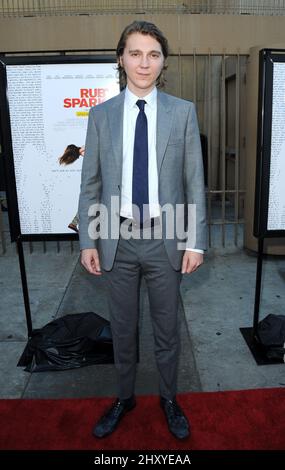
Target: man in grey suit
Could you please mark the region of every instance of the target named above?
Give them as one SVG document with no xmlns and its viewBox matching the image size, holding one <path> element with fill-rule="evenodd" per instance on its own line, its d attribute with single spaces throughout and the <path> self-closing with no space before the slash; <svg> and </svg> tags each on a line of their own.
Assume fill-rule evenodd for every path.
<svg viewBox="0 0 285 470">
<path fill-rule="evenodd" d="M 103 437 L 112 433 L 124 415 L 136 405 L 134 394 L 137 351 L 137 335 L 140 277 L 144 276 L 148 289 L 155 344 L 155 356 L 159 372 L 160 404 L 165 414 L 169 430 L 180 440 L 190 435 L 189 422 L 176 400 L 178 352 L 179 348 L 177 320 L 181 274 L 194 272 L 203 263 L 203 251 L 206 247 L 204 182 L 199 131 L 194 104 L 158 91 L 163 81 L 163 72 L 168 54 L 168 43 L 162 33 L 154 24 L 143 21 L 135 21 L 123 31 L 117 47 L 117 56 L 120 81 L 124 89 L 119 95 L 91 109 L 89 117 L 84 159 L 79 207 L 79 230 L 82 265 L 93 275 L 104 275 L 107 286 L 116 370 L 118 374 L 118 398 L 95 426 L 93 433 L 97 437 Z M 189 212 L 186 229 L 184 223 L 185 207 L 193 207 Z M 183 223 L 183 235 L 178 235 L 180 230 Z"/>
</svg>

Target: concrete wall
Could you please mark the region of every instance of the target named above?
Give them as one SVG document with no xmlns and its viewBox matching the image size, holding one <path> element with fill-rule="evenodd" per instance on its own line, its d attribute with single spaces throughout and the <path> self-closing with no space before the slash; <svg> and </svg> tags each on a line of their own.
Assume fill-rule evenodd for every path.
<svg viewBox="0 0 285 470">
<path fill-rule="evenodd" d="M 143 19 L 155 22 L 167 34 L 173 54 L 192 54 L 194 50 L 197 54 L 220 53 L 233 53 L 248 54 L 251 47 L 268 42 L 275 43 L 285 41 L 285 16 L 206 15 L 176 14 L 144 15 L 125 15 L 62 16 L 21 18 L 0 18 L 0 52 L 33 51 L 93 49 L 115 49 L 118 38 L 123 28 L 134 19 Z"/>
</svg>

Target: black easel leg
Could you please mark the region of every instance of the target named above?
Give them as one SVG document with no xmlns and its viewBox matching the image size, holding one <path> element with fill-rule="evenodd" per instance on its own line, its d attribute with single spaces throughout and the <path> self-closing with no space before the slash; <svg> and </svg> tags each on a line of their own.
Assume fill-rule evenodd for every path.
<svg viewBox="0 0 285 470">
<path fill-rule="evenodd" d="M 266 365 L 275 364 L 278 362 L 274 359 L 268 359 L 264 351 L 258 340 L 257 334 L 258 330 L 259 316 L 260 303 L 261 291 L 262 269 L 263 256 L 264 238 L 258 240 L 258 254 L 257 261 L 256 278 L 255 297 L 254 312 L 253 323 L 253 327 L 240 328 L 241 333 L 243 336 L 258 366 L 259 365 Z"/>
<path fill-rule="evenodd" d="M 253 329 L 253 335 L 254 337 L 257 333 L 259 318 L 260 301 L 261 291 L 262 270 L 263 256 L 264 239 L 259 237 L 258 242 L 258 255 L 257 262 L 256 279 L 255 300 L 254 308 Z"/>
<path fill-rule="evenodd" d="M 29 296 L 27 281 L 24 256 L 22 241 L 19 237 L 17 240 L 17 246 L 19 261 L 21 275 L 22 287 L 25 309 L 27 328 L 28 332 L 28 336 L 30 337 L 32 333 L 32 323 L 30 307 Z"/>
</svg>

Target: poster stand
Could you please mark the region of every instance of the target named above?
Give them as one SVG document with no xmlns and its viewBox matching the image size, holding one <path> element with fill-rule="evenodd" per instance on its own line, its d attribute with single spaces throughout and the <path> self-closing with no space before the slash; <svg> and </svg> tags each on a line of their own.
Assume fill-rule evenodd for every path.
<svg viewBox="0 0 285 470">
<path fill-rule="evenodd" d="M 263 253 L 264 239 L 260 238 L 258 241 L 258 248 L 257 261 L 256 274 L 255 297 L 254 310 L 253 323 L 253 327 L 248 327 L 240 328 L 240 331 L 244 338 L 257 364 L 259 365 L 276 364 L 276 360 L 271 360 L 266 357 L 262 348 L 258 341 L 257 336 L 259 317 L 260 306 L 261 288 L 262 275 L 263 259 Z"/>
<path fill-rule="evenodd" d="M 82 55 L 72 55 L 69 50 L 62 53 L 56 51 L 58 55 L 18 56 L 0 56 L 0 112 L 1 144 L 3 151 L 4 168 L 7 184 L 6 188 L 11 241 L 16 243 L 20 270 L 28 336 L 31 337 L 33 329 L 24 253 L 23 242 L 45 241 L 78 240 L 78 235 L 70 231 L 67 226 L 77 209 L 81 174 L 80 157 L 76 162 L 77 168 L 73 162 L 72 168 L 59 166 L 59 157 L 67 145 L 75 143 L 79 147 L 83 145 L 86 134 L 89 109 L 119 93 L 120 89 L 117 74 L 115 57 L 111 55 L 89 55 L 87 51 L 81 51 Z"/>
<path fill-rule="evenodd" d="M 30 308 L 29 294 L 27 280 L 25 264 L 24 253 L 22 241 L 20 236 L 19 236 L 16 243 L 17 243 L 17 249 L 20 269 L 22 286 L 22 290 L 23 294 L 25 310 L 26 322 L 27 326 L 28 336 L 30 338 L 33 330 L 32 325 L 31 309 Z"/>
<path fill-rule="evenodd" d="M 284 114 L 285 86 L 283 78 L 285 77 L 285 50 L 261 49 L 259 56 L 259 82 L 257 154 L 256 177 L 254 222 L 254 235 L 258 240 L 254 312 L 253 319 L 253 326 L 248 328 L 239 328 L 257 364 L 262 365 L 275 364 L 282 361 L 267 358 L 264 349 L 258 340 L 258 328 L 260 307 L 262 272 L 264 255 L 263 251 L 265 238 L 276 237 L 284 237 L 285 231 L 284 217 L 285 203 L 284 182 L 282 176 L 284 169 L 285 145 L 282 141 L 283 137 L 282 125 Z M 283 102 L 279 99 L 283 95 Z"/>
</svg>

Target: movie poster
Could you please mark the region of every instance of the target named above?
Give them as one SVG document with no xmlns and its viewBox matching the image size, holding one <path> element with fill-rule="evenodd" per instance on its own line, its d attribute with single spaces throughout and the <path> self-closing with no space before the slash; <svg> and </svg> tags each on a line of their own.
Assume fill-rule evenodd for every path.
<svg viewBox="0 0 285 470">
<path fill-rule="evenodd" d="M 21 235 L 38 234 L 59 234 L 74 233 L 70 226 L 77 224 L 77 213 L 80 188 L 81 169 L 83 160 L 88 116 L 90 108 L 109 99 L 119 93 L 119 85 L 115 63 L 57 63 L 55 64 L 7 65 L 7 85 L 16 185 L 21 231 Z M 78 158 L 68 163 L 64 162 L 60 163 L 60 159 L 68 148 L 74 151 L 76 145 Z"/>
<path fill-rule="evenodd" d="M 268 208 L 268 230 L 285 230 L 285 62 L 275 62 L 273 65 L 273 87 L 272 110 L 271 156 L 270 165 L 269 201 Z"/>
</svg>

